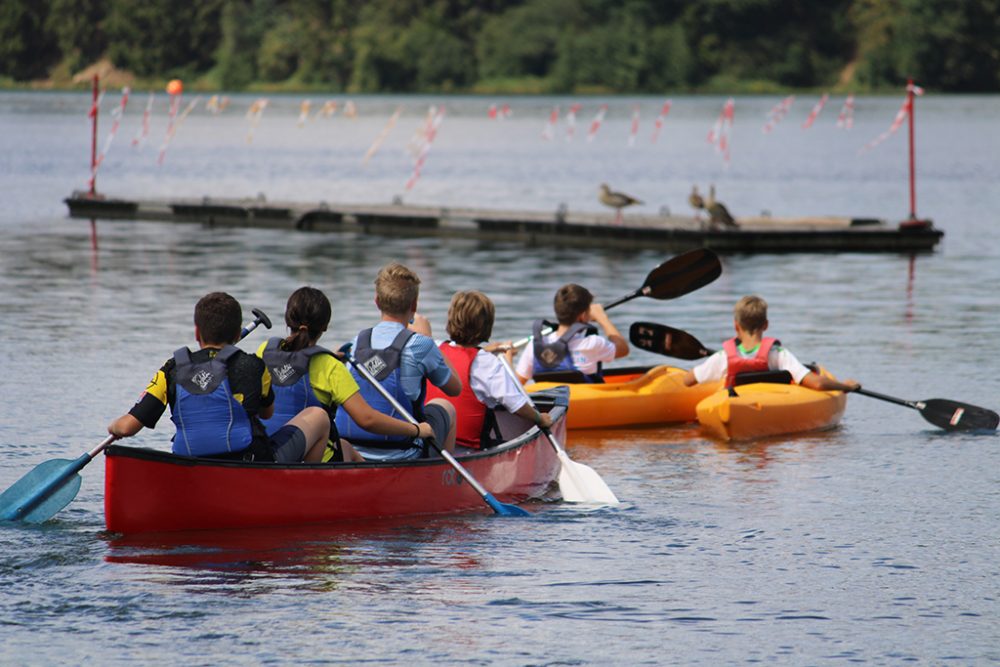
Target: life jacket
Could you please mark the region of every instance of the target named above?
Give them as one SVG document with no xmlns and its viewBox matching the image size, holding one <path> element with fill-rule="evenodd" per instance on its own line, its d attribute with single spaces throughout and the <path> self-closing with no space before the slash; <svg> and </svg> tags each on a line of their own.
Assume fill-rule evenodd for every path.
<svg viewBox="0 0 1000 667">
<path fill-rule="evenodd" d="M 781 344 L 777 339 L 766 337 L 762 339 L 755 355 L 751 357 L 743 357 L 738 350 L 739 342 L 737 338 L 726 340 L 722 346 L 727 356 L 727 367 L 726 388 L 734 388 L 736 376 L 741 373 L 769 371 L 768 359 L 772 346 Z"/>
<path fill-rule="evenodd" d="M 336 411 L 336 405 L 325 406 L 314 393 L 309 374 L 310 359 L 317 354 L 333 354 L 327 348 L 316 345 L 295 351 L 287 351 L 281 348 L 282 338 L 272 337 L 268 342 L 262 354 L 262 358 L 271 375 L 273 392 L 275 396 L 273 417 L 261 420 L 265 427 L 268 435 L 272 435 L 306 407 L 321 407 L 330 412 L 331 422 Z"/>
<path fill-rule="evenodd" d="M 233 396 L 228 377 L 227 366 L 229 359 L 240 350 L 234 346 L 226 345 L 212 359 L 193 364 L 188 347 L 178 348 L 173 357 L 176 365 L 175 386 L 175 400 L 171 408 L 171 418 L 177 429 L 171 450 L 176 454 L 201 457 L 245 451 L 253 442 L 253 429 L 250 417 L 242 405 Z"/>
<path fill-rule="evenodd" d="M 556 340 L 545 344 L 542 332 L 543 326 L 553 326 L 544 320 L 536 320 L 532 326 L 533 339 L 534 365 L 533 376 L 538 380 L 538 375 L 546 373 L 580 372 L 573 361 L 569 348 L 569 341 L 578 334 L 593 335 L 598 332 L 593 326 L 579 322 L 572 324 L 564 334 Z M 603 382 L 602 365 L 599 361 L 596 373 L 589 375 L 579 374 L 586 382 Z"/>
<path fill-rule="evenodd" d="M 457 397 L 449 396 L 433 385 L 427 388 L 427 400 L 443 398 L 452 403 L 455 408 L 457 417 L 456 434 L 456 444 L 473 449 L 480 449 L 490 444 L 490 433 L 496 420 L 490 409 L 477 398 L 471 387 L 470 374 L 471 366 L 479 351 L 479 347 L 463 347 L 444 342 L 438 346 L 444 357 L 450 362 L 462 383 L 462 391 Z"/>
<path fill-rule="evenodd" d="M 359 332 L 354 354 L 355 362 L 363 365 L 402 406 L 410 406 L 411 415 L 419 421 L 423 421 L 423 404 L 426 391 L 425 382 L 421 383 L 421 391 L 417 401 L 411 401 L 404 391 L 401 378 L 401 351 L 415 332 L 406 328 L 400 331 L 388 347 L 374 350 L 371 346 L 372 328 Z M 376 434 L 362 428 L 342 409 L 336 413 L 335 424 L 341 436 L 352 443 L 374 448 L 391 449 L 407 449 L 412 446 L 412 438 L 408 436 L 391 436 Z M 371 407 L 378 411 L 396 418 L 405 420 L 370 382 L 352 366 L 350 370 L 359 385 L 361 395 Z"/>
</svg>

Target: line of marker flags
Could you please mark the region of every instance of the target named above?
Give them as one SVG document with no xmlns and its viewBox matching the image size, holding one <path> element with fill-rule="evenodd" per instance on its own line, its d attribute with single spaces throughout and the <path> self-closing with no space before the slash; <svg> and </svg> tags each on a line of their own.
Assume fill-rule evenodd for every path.
<svg viewBox="0 0 1000 667">
<path fill-rule="evenodd" d="M 413 170 L 405 185 L 407 191 L 411 190 L 419 179 L 434 140 L 445 116 L 445 106 L 431 106 L 408 146 L 413 162 Z M 166 132 L 156 162 L 163 164 L 170 144 L 184 120 L 197 106 L 202 98 L 196 97 L 180 112 L 183 85 L 176 79 L 167 86 L 169 100 Z M 727 167 L 731 159 L 731 138 L 735 117 L 735 99 L 731 97 L 725 101 L 707 136 L 707 141 L 721 157 Z M 111 112 L 112 124 L 101 151 L 94 162 L 90 177 L 92 183 L 117 134 L 132 91 L 126 86 L 122 91 L 119 103 Z M 334 117 L 341 104 L 335 100 L 327 100 L 313 113 L 312 100 L 303 100 L 300 105 L 296 123 L 300 128 L 310 120 Z M 889 138 L 900 128 L 912 109 L 911 97 L 907 95 L 889 128 L 859 149 L 859 155 L 868 152 Z M 761 132 L 769 134 L 788 114 L 797 96 L 788 94 L 767 113 Z M 372 159 L 400 119 L 403 109 L 400 104 L 362 158 L 363 167 Z M 140 126 L 130 145 L 137 149 L 142 148 L 149 136 L 154 100 L 152 91 L 147 99 Z M 247 143 L 252 143 L 255 131 L 269 103 L 268 98 L 258 98 L 251 103 L 246 113 L 248 124 Z M 836 119 L 837 129 L 849 130 L 853 128 L 855 101 L 854 94 L 848 94 Z M 574 102 L 565 113 L 565 141 L 570 142 L 575 139 L 577 118 L 584 105 Z M 561 117 L 559 105 L 552 107 L 541 134 L 543 141 L 554 141 Z M 609 110 L 609 104 L 600 104 L 590 122 L 586 136 L 587 143 L 594 141 Z M 672 106 L 672 100 L 664 101 L 654 121 L 649 143 L 656 144 Z M 640 127 L 640 105 L 633 104 L 626 145 L 635 147 Z M 500 122 L 514 115 L 510 105 L 492 103 L 487 110 L 487 119 Z M 813 126 L 829 99 L 829 93 L 823 93 L 801 125 L 804 130 Z M 205 109 L 215 115 L 222 113 L 230 104 L 230 98 L 213 94 L 205 104 Z M 352 99 L 343 102 L 343 117 L 356 119 L 358 111 Z M 97 113 L 104 96 L 102 91 L 88 113 L 90 117 Z M 911 84 L 906 91 L 922 96 L 924 89 Z"/>
</svg>

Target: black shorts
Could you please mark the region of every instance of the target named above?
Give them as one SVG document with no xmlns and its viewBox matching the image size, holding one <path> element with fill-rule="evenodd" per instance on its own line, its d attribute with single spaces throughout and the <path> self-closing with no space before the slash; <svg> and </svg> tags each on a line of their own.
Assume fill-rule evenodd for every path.
<svg viewBox="0 0 1000 667">
<path fill-rule="evenodd" d="M 303 461 L 306 450 L 306 439 L 303 431 L 294 425 L 286 424 L 277 430 L 270 438 L 274 460 L 279 463 L 290 463 Z"/>
<path fill-rule="evenodd" d="M 438 443 L 443 445 L 451 427 L 451 422 L 448 414 L 446 410 L 443 406 L 435 404 L 429 404 L 424 406 L 424 419 L 431 427 L 433 431 L 435 439 Z M 430 452 L 425 451 L 425 456 L 430 454 Z"/>
</svg>

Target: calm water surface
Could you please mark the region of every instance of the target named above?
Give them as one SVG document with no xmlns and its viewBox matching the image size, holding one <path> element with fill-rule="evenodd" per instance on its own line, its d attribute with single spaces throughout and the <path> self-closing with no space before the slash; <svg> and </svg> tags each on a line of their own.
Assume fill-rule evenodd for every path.
<svg viewBox="0 0 1000 667">
<path fill-rule="evenodd" d="M 1000 661 L 1000 472 L 1000 442 L 994 435 L 942 434 L 909 409 L 851 396 L 842 426 L 830 432 L 731 446 L 706 440 L 694 426 L 570 434 L 570 455 L 598 470 L 624 503 L 612 509 L 538 504 L 531 520 L 498 519 L 485 514 L 412 521 L 181 535 L 171 539 L 127 538 L 103 533 L 103 461 L 87 466 L 78 498 L 45 526 L 0 526 L 0 637 L 4 664 L 172 664 L 320 663 L 525 665 L 684 664 L 990 664 Z M 339 344 L 375 319 L 371 283 L 379 265 L 401 259 L 423 277 L 421 306 L 441 333 L 448 299 L 455 289 L 482 288 L 498 302 L 497 338 L 521 337 L 564 281 L 584 282 L 605 302 L 633 290 L 666 254 L 244 230 L 130 221 L 97 223 L 99 250 L 92 252 L 89 222 L 67 219 L 61 198 L 86 185 L 89 142 L 85 95 L 4 93 L 0 95 L 0 178 L 5 196 L 0 216 L 0 448 L 0 489 L 50 457 L 74 458 L 101 440 L 107 422 L 127 409 L 154 370 L 179 344 L 192 343 L 192 303 L 206 291 L 222 289 L 279 321 L 287 293 L 306 282 L 324 288 L 335 304 L 328 344 Z M 733 213 L 830 214 L 902 218 L 908 212 L 903 134 L 861 157 L 857 149 L 889 126 L 901 98 L 860 98 L 852 132 L 835 130 L 836 100 L 808 132 L 799 127 L 813 100 L 802 99 L 773 134 L 759 132 L 774 98 L 739 98 L 730 168 L 704 143 L 721 98 L 679 98 L 655 147 L 647 140 L 661 99 L 616 98 L 594 143 L 579 140 L 601 99 L 584 100 L 575 142 L 540 140 L 548 109 L 574 100 L 545 98 L 512 101 L 513 118 L 490 124 L 483 98 L 357 98 L 359 116 L 295 125 L 299 98 L 275 98 L 248 144 L 247 97 L 216 118 L 197 110 L 182 124 L 161 168 L 154 160 L 166 125 L 160 96 L 148 145 L 131 149 L 144 96 L 138 96 L 98 176 L 101 191 L 124 196 L 256 196 L 303 201 L 384 202 L 401 193 L 412 166 L 404 148 L 431 103 L 445 103 L 448 111 L 419 183 L 405 201 L 455 206 L 598 210 L 596 187 L 602 180 L 646 200 L 644 211 L 683 210 L 691 183 L 714 184 Z M 726 256 L 723 276 L 709 287 L 676 301 L 633 300 L 610 313 L 621 328 L 641 318 L 680 326 L 714 346 L 730 332 L 730 305 L 745 292 L 761 293 L 771 302 L 771 330 L 804 360 L 816 360 L 874 390 L 912 399 L 946 397 L 1000 409 L 994 340 L 997 324 L 1000 97 L 927 97 L 919 100 L 919 210 L 946 231 L 945 243 L 932 255 Z M 361 157 L 399 103 L 405 114 L 375 159 L 362 170 Z M 134 443 L 166 449 L 171 428 L 167 422 Z M 635 147 L 627 147 L 629 115 L 638 102 L 644 119 Z M 661 359 L 637 351 L 627 363 L 658 363 Z"/>
</svg>

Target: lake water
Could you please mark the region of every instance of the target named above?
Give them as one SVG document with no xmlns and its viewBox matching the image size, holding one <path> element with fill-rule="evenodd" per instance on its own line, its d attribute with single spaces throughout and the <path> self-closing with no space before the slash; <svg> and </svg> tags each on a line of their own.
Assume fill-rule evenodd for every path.
<svg viewBox="0 0 1000 667">
<path fill-rule="evenodd" d="M 1000 661 L 1000 440 L 992 435 L 944 434 L 906 408 L 853 395 L 839 429 L 734 446 L 708 440 L 693 426 L 569 434 L 568 452 L 600 473 L 624 503 L 611 509 L 536 504 L 531 520 L 498 519 L 487 514 L 281 530 L 208 533 L 168 541 L 104 534 L 102 459 L 86 467 L 77 500 L 42 526 L 0 525 L 0 640 L 5 664 L 469 664 L 478 665 L 845 664 L 992 664 Z M 457 289 L 482 288 L 497 302 L 496 339 L 521 337 L 534 317 L 547 315 L 553 291 L 564 282 L 583 282 L 604 302 L 632 291 L 665 256 L 656 252 L 601 251 L 442 239 L 415 240 L 132 222 L 98 222 L 95 252 L 89 222 L 68 219 L 61 198 L 87 185 L 89 157 L 88 94 L 0 93 L 0 313 L 0 448 L 0 488 L 6 488 L 42 460 L 76 457 L 102 440 L 107 422 L 127 410 L 153 371 L 179 345 L 192 343 L 191 307 L 206 291 L 225 290 L 280 322 L 286 296 L 302 283 L 321 286 L 335 304 L 327 345 L 339 344 L 375 320 L 371 281 L 382 264 L 400 259 L 423 278 L 420 306 L 441 334 L 449 296 Z M 704 139 L 725 100 L 716 97 L 676 98 L 656 145 L 648 141 L 661 98 L 356 98 L 359 115 L 296 123 L 300 97 L 273 98 L 249 143 L 248 95 L 216 117 L 197 108 L 181 124 L 161 166 L 155 161 L 166 127 L 164 95 L 157 98 L 147 145 L 132 149 L 146 95 L 135 96 L 98 176 L 98 190 L 113 196 L 264 196 L 271 200 L 417 203 L 553 210 L 598 210 L 596 186 L 604 181 L 647 202 L 640 210 L 685 212 L 690 186 L 714 184 L 733 214 L 846 215 L 902 220 L 908 213 L 905 129 L 863 156 L 857 150 L 888 127 L 903 97 L 859 98 L 852 131 L 833 127 L 842 99 L 832 99 L 811 129 L 800 128 L 814 100 L 804 95 L 770 135 L 760 130 L 776 98 L 737 98 L 729 167 Z M 910 399 L 944 397 L 1000 409 L 1000 387 L 992 340 L 998 328 L 1000 169 L 1000 97 L 927 96 L 918 100 L 918 211 L 947 232 L 937 252 L 920 256 L 841 254 L 727 256 L 720 280 L 674 302 L 635 299 L 610 312 L 619 327 L 647 319 L 684 328 L 714 347 L 731 331 L 731 305 L 744 293 L 760 293 L 770 302 L 771 331 L 805 361 L 816 360 L 874 390 Z M 405 148 L 432 103 L 448 110 L 415 189 L 403 191 L 413 163 Z M 572 143 L 561 120 L 552 142 L 540 138 L 550 109 L 583 103 Z M 367 167 L 360 160 L 399 104 L 404 114 Z M 166 449 L 172 428 L 167 422 L 133 442 Z M 590 121 L 603 101 L 611 108 L 594 142 L 583 140 Z M 119 95 L 112 91 L 102 101 L 101 146 Z M 503 122 L 486 119 L 487 106 L 508 101 L 514 114 Z M 631 111 L 638 103 L 643 117 L 634 147 L 628 145 Z M 626 363 L 660 363 L 664 359 L 636 351 Z"/>
</svg>

